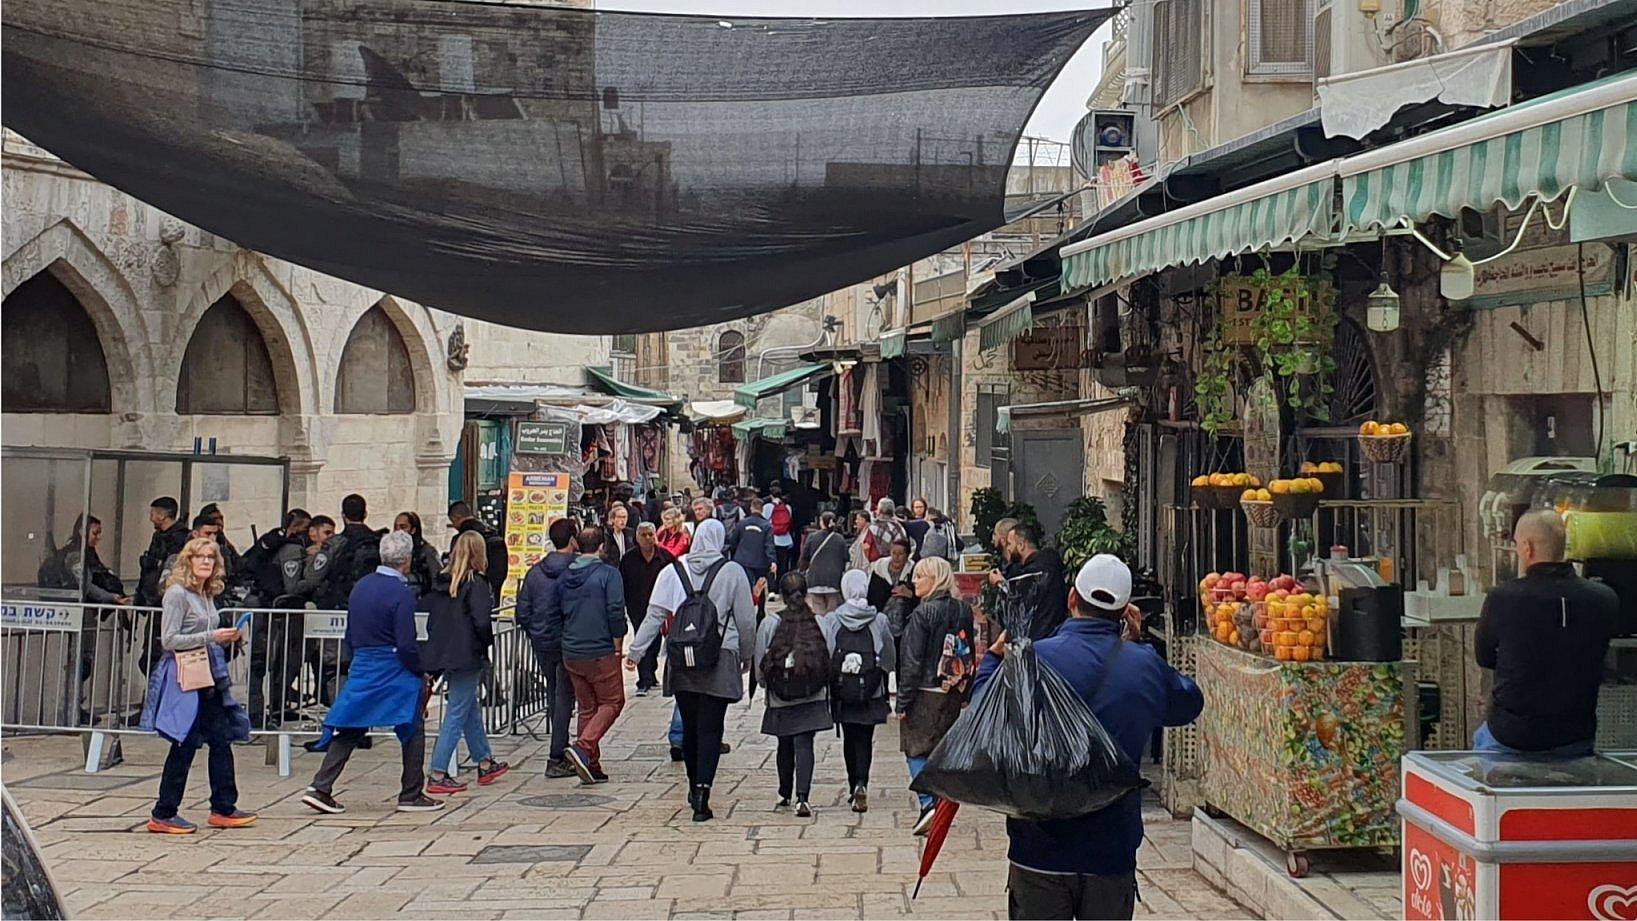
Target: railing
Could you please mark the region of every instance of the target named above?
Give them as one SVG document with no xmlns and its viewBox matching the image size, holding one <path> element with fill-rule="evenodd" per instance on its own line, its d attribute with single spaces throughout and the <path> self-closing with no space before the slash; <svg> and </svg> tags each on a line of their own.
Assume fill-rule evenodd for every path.
<svg viewBox="0 0 1637 921">
<path fill-rule="evenodd" d="M 87 772 L 103 768 L 120 735 L 137 733 L 152 669 L 164 653 L 159 642 L 161 609 L 31 600 L 0 600 L 0 730 L 86 735 Z M 221 626 L 230 626 L 249 613 L 245 638 L 229 650 L 229 674 L 234 696 L 249 709 L 252 737 L 268 742 L 268 763 L 277 763 L 281 776 L 289 776 L 294 737 L 317 734 L 348 670 L 343 651 L 346 611 L 257 608 L 222 608 Z M 486 731 L 495 734 L 527 732 L 549 707 L 549 695 L 527 634 L 501 611 L 495 622 L 495 639 L 480 697 Z M 443 688 L 435 686 L 427 722 L 429 734 L 435 734 L 442 722 Z M 424 642 L 426 614 L 417 614 L 417 631 Z"/>
</svg>

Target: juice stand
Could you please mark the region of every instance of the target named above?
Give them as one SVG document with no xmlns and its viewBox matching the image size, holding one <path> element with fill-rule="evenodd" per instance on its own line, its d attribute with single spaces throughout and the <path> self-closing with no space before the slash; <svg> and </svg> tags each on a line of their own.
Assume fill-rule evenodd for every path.
<svg viewBox="0 0 1637 921">
<path fill-rule="evenodd" d="M 1402 772 L 1403 797 L 1397 807 L 1403 823 L 1402 876 L 1404 914 L 1407 919 L 1629 919 L 1637 917 L 1637 753 L 1606 753 L 1580 759 L 1537 760 L 1484 752 L 1414 752 L 1404 758 Z"/>
</svg>

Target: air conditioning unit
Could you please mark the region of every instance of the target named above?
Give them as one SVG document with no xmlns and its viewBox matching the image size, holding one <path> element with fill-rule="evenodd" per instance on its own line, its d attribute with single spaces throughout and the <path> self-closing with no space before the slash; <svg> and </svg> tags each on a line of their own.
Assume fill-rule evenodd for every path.
<svg viewBox="0 0 1637 921">
<path fill-rule="evenodd" d="M 1391 62 L 1386 42 L 1380 37 L 1388 22 L 1382 19 L 1380 0 L 1314 0 L 1314 52 L 1315 76 L 1320 79 L 1363 71 L 1386 65 Z"/>
</svg>

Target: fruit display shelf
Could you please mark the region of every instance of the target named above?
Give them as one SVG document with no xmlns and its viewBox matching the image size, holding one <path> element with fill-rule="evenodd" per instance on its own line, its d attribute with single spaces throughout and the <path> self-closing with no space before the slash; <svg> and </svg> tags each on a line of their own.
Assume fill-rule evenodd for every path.
<svg viewBox="0 0 1637 921">
<path fill-rule="evenodd" d="M 1394 810 L 1400 794 L 1398 764 L 1407 749 L 1407 686 L 1414 686 L 1405 662 L 1374 663 L 1277 661 L 1207 641 L 1196 646 L 1196 677 L 1205 697 L 1205 709 L 1199 721 L 1200 765 L 1206 807 L 1236 819 L 1287 852 L 1293 875 L 1306 871 L 1303 852 L 1323 849 L 1397 846 L 1400 826 Z"/>
</svg>

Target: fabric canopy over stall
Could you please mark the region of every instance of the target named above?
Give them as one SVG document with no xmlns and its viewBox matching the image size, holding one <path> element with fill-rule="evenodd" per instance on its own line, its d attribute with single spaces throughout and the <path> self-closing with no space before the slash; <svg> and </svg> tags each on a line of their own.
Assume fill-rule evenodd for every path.
<svg viewBox="0 0 1637 921">
<path fill-rule="evenodd" d="M 634 402 L 658 407 L 668 412 L 675 413 L 680 411 L 683 403 L 682 398 L 667 392 L 644 387 L 616 379 L 609 367 L 588 366 L 585 370 L 590 383 L 605 393 Z"/>
<path fill-rule="evenodd" d="M 732 424 L 732 428 L 735 438 L 742 442 L 747 442 L 753 437 L 759 437 L 768 440 L 781 440 L 787 435 L 787 423 L 780 419 L 754 418 Z"/>
<path fill-rule="evenodd" d="M 803 365 L 735 388 L 734 395 L 735 402 L 749 409 L 755 409 L 760 400 L 783 392 L 813 379 L 833 372 L 833 366 L 827 363 Z"/>
<path fill-rule="evenodd" d="M 2 9 L 4 124 L 98 179 L 242 246 L 444 309 L 513 326 L 576 333 L 629 333 L 709 324 L 776 309 L 903 266 L 1015 220 L 1046 202 L 1005 203 L 1005 180 L 1022 127 L 1061 67 L 1113 10 L 1005 16 L 883 19 L 736 19 L 562 9 L 523 4 L 432 0 L 7 0 Z"/>
<path fill-rule="evenodd" d="M 1434 215 L 1457 217 L 1463 208 L 1484 211 L 1499 203 L 1514 210 L 1534 195 L 1551 201 L 1574 187 L 1596 191 L 1611 179 L 1637 180 L 1637 73 L 1627 73 L 1532 100 L 1444 129 L 1346 159 L 1340 166 L 1344 230 L 1393 226 L 1405 220 L 1422 221 Z"/>
</svg>

